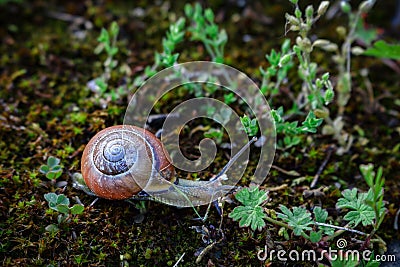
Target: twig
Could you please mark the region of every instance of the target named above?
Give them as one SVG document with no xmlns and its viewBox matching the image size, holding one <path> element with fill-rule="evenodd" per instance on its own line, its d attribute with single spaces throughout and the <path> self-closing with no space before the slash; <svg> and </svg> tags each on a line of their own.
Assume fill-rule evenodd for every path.
<svg viewBox="0 0 400 267">
<path fill-rule="evenodd" d="M 87 207 L 92 207 L 99 199 L 100 198 L 95 198 L 97 199 L 94 199 L 90 205 Z"/>
<path fill-rule="evenodd" d="M 185 254 L 186 253 L 183 253 L 176 263 L 175 263 L 173 267 L 177 267 L 179 262 L 182 260 Z"/>
<path fill-rule="evenodd" d="M 287 188 L 288 186 L 288 184 L 282 184 L 282 185 L 274 187 L 265 188 L 265 190 L 270 191 L 270 192 L 282 190 Z"/>
<path fill-rule="evenodd" d="M 213 242 L 203 249 L 200 253 L 196 259 L 196 261 L 195 261 L 197 264 L 201 262 L 202 259 L 214 246 L 222 241 L 224 237 L 223 236 L 220 240 L 216 241 Z"/>
<path fill-rule="evenodd" d="M 275 165 L 272 165 L 271 168 L 276 169 L 276 170 L 281 172 L 285 174 L 286 175 L 293 176 L 297 177 L 301 175 L 297 172 L 293 170 L 289 171 L 286 170 L 279 167 Z"/>
<path fill-rule="evenodd" d="M 366 235 L 369 235 L 365 233 L 357 230 L 351 229 L 346 227 L 342 227 L 329 224 L 323 223 L 315 222 L 316 225 L 321 226 L 329 227 L 345 231 L 348 231 L 362 235 L 368 236 Z"/>
<path fill-rule="evenodd" d="M 399 229 L 398 225 L 398 221 L 400 213 L 400 207 L 396 213 L 394 221 L 394 229 L 397 230 Z"/>
<path fill-rule="evenodd" d="M 326 152 L 327 154 L 324 160 L 318 170 L 310 186 L 310 188 L 314 188 L 316 185 L 318 181 L 320 175 L 324 169 L 330 158 L 334 149 L 334 148 L 333 144 L 326 149 Z"/>
</svg>

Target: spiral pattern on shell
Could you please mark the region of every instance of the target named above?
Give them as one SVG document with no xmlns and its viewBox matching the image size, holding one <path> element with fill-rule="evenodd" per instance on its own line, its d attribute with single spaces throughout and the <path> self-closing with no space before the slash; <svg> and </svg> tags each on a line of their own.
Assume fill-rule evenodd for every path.
<svg viewBox="0 0 400 267">
<path fill-rule="evenodd" d="M 130 198 L 142 190 L 151 191 L 160 191 L 167 190 L 171 186 L 169 182 L 174 182 L 175 178 L 174 168 L 170 163 L 168 156 L 165 152 L 161 143 L 153 134 L 146 130 L 130 125 L 119 125 L 104 129 L 98 133 L 90 140 L 83 153 L 81 165 L 82 174 L 87 185 L 97 196 L 109 199 L 126 199 Z"/>
</svg>

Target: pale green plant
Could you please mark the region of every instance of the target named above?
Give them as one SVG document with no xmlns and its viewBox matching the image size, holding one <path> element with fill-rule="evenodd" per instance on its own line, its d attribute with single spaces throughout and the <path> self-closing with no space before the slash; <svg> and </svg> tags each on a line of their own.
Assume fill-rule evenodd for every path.
<svg viewBox="0 0 400 267">
<path fill-rule="evenodd" d="M 94 53 L 98 55 L 105 51 L 107 57 L 103 64 L 103 74 L 99 77 L 95 79 L 95 84 L 98 86 L 100 95 L 105 94 L 108 88 L 108 82 L 111 77 L 111 73 L 113 69 L 115 69 L 118 65 L 118 61 L 114 59 L 119 50 L 117 46 L 117 39 L 119 32 L 119 27 L 118 25 L 114 20 L 111 24 L 108 30 L 102 27 L 101 33 L 97 40 L 99 43 L 97 47 L 95 48 Z"/>
<path fill-rule="evenodd" d="M 82 213 L 84 210 L 84 206 L 81 204 L 74 204 L 71 208 L 70 205 L 70 201 L 68 197 L 67 197 L 63 194 L 48 193 L 44 195 L 45 200 L 49 203 L 49 208 L 59 213 L 57 219 L 58 225 L 65 222 L 68 222 L 70 217 L 73 215 L 83 214 Z M 56 232 L 59 230 L 58 226 L 54 224 L 51 224 L 46 227 L 46 231 L 51 232 Z"/>
<path fill-rule="evenodd" d="M 344 123 L 342 119 L 342 114 L 350 96 L 351 88 L 351 71 L 350 67 L 352 44 L 356 38 L 357 34 L 356 30 L 361 14 L 369 11 L 376 2 L 372 0 L 362 1 L 356 14 L 351 13 L 351 7 L 347 2 L 343 1 L 342 6 L 343 11 L 349 16 L 349 28 L 348 32 L 344 27 L 338 27 L 338 31 L 344 39 L 344 41 L 340 50 L 337 44 L 325 39 L 316 39 L 313 43 L 309 37 L 311 29 L 311 25 L 323 15 L 328 7 L 329 1 L 322 1 L 318 9 L 315 17 L 312 5 L 307 6 L 304 13 L 301 11 L 297 1 L 291 1 L 295 6 L 294 15 L 286 14 L 287 22 L 290 30 L 298 33 L 296 40 L 297 48 L 293 48 L 301 62 L 300 74 L 304 77 L 305 84 L 309 89 L 310 93 L 314 91 L 312 82 L 311 82 L 316 64 L 310 61 L 310 55 L 314 48 L 319 48 L 334 53 L 333 60 L 338 66 L 338 82 L 335 90 L 338 94 L 337 99 L 339 110 L 337 117 L 331 118 L 329 110 L 324 107 L 318 97 L 313 97 L 312 104 L 316 107 L 315 112 L 318 117 L 324 118 L 327 123 L 323 129 L 323 134 L 332 135 L 338 141 L 339 147 L 336 151 L 337 154 L 341 155 L 349 150 L 353 142 L 354 138 L 351 134 L 347 133 L 344 128 Z M 329 93 L 333 98 L 333 93 Z M 331 84 L 328 88 L 332 88 Z M 361 49 L 355 49 L 356 51 Z"/>
<path fill-rule="evenodd" d="M 45 177 L 51 180 L 54 180 L 58 178 L 62 175 L 62 167 L 60 164 L 60 159 L 56 158 L 57 157 L 49 156 L 47 160 L 47 164 L 41 166 L 39 170 L 39 171 L 47 176 Z"/>
</svg>

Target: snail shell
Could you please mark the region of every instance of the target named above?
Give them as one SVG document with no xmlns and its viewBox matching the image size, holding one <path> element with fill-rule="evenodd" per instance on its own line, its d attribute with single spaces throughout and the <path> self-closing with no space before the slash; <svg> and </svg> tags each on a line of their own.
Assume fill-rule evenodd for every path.
<svg viewBox="0 0 400 267">
<path fill-rule="evenodd" d="M 119 125 L 104 129 L 95 135 L 86 146 L 83 153 L 81 164 L 81 170 L 86 184 L 93 193 L 102 198 L 118 200 L 131 198 L 144 189 L 147 192 L 162 192 L 169 189 L 176 179 L 174 167 L 171 164 L 168 155 L 164 150 L 162 143 L 150 132 L 141 128 L 129 125 Z"/>
</svg>

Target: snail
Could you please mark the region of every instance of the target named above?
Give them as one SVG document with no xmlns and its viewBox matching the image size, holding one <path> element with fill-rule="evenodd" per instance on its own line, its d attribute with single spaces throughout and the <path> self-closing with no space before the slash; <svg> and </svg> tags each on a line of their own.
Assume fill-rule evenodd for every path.
<svg viewBox="0 0 400 267">
<path fill-rule="evenodd" d="M 215 177 L 208 181 L 194 181 L 183 179 L 178 179 L 169 156 L 160 140 L 152 133 L 139 127 L 128 125 L 117 125 L 105 129 L 96 134 L 89 142 L 83 152 L 81 163 L 81 172 L 86 185 L 78 184 L 78 188 L 83 190 L 88 194 L 112 200 L 132 199 L 139 198 L 145 194 L 149 199 L 179 207 L 185 207 L 196 206 L 210 203 L 230 191 L 234 186 L 221 184 L 226 177 L 225 173 L 233 163 L 255 140 L 255 137 L 239 151 Z"/>
</svg>

